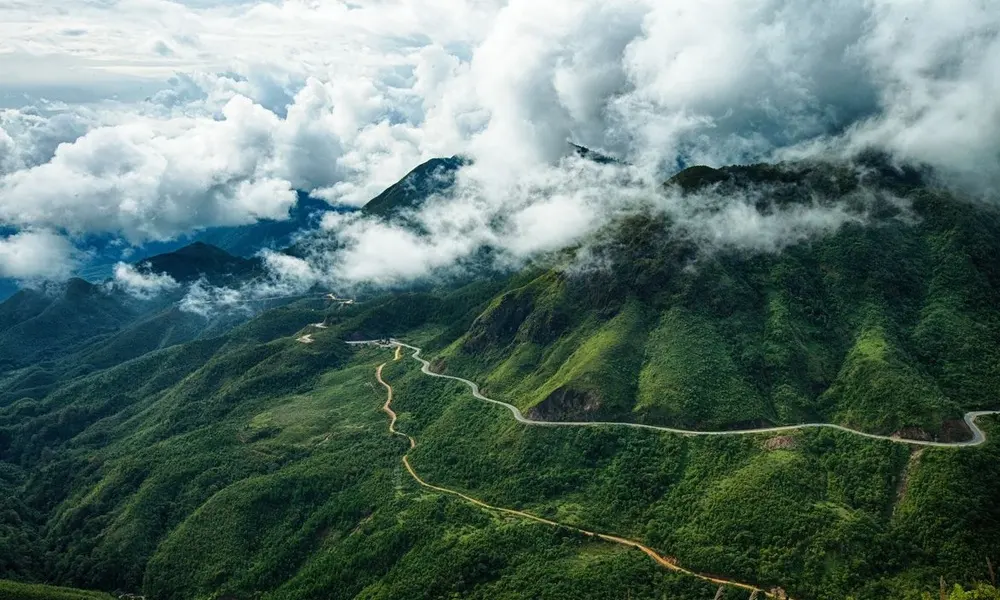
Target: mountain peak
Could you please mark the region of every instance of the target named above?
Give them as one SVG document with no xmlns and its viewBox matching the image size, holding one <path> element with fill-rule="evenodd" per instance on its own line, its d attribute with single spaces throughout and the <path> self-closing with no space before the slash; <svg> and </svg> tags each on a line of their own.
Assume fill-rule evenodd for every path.
<svg viewBox="0 0 1000 600">
<path fill-rule="evenodd" d="M 214 283 L 229 279 L 246 277 L 257 271 L 261 265 L 258 259 L 247 259 L 233 255 L 215 246 L 199 241 L 183 247 L 175 251 L 150 257 L 136 264 L 137 270 L 153 273 L 165 273 L 180 282 L 191 282 L 203 278 Z"/>
<path fill-rule="evenodd" d="M 730 179 L 730 175 L 723 170 L 701 165 L 695 165 L 687 168 L 674 175 L 668 180 L 666 185 L 670 186 L 674 185 L 678 186 L 685 192 L 695 191 L 713 184 L 722 182 Z"/>
<path fill-rule="evenodd" d="M 365 214 L 389 218 L 404 210 L 418 208 L 433 194 L 447 192 L 454 184 L 457 171 L 469 162 L 459 155 L 446 158 L 434 158 L 416 167 L 398 182 L 394 184 L 366 204 L 362 209 Z"/>
<path fill-rule="evenodd" d="M 589 160 L 599 164 L 618 164 L 620 161 L 607 155 L 584 146 L 569 142 L 569 144 L 575 154 L 581 158 Z"/>
<path fill-rule="evenodd" d="M 87 297 L 94 293 L 98 288 L 93 284 L 83 279 L 74 277 L 68 280 L 65 289 L 65 297 L 68 301 Z"/>
<path fill-rule="evenodd" d="M 196 241 L 186 246 L 180 248 L 173 252 L 173 254 L 188 256 L 217 256 L 232 257 L 233 255 L 218 247 L 208 243 L 200 241 Z"/>
</svg>

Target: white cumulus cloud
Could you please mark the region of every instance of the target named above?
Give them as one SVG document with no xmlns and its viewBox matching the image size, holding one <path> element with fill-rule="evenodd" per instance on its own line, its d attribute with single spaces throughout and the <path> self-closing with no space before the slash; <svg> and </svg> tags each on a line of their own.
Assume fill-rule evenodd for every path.
<svg viewBox="0 0 1000 600">
<path fill-rule="evenodd" d="M 63 237 L 50 231 L 33 229 L 20 232 L 0 239 L 0 276 L 22 280 L 51 279 L 65 278 L 71 273 L 77 259 L 77 253 L 71 243 Z"/>
<path fill-rule="evenodd" d="M 152 273 L 140 272 L 132 265 L 125 263 L 117 263 L 114 268 L 111 284 L 122 289 L 134 297 L 141 299 L 150 299 L 164 291 L 175 290 L 181 285 L 167 273 Z"/>
<path fill-rule="evenodd" d="M 101 3 L 55 0 L 39 7 L 15 2 L 0 10 L 0 140 L 0 223 L 22 229 L 122 235 L 133 243 L 166 239 L 207 227 L 285 218 L 299 188 L 335 203 L 361 205 L 425 159 L 460 154 L 474 159 L 454 201 L 431 202 L 421 219 L 439 239 L 429 241 L 373 223 L 345 222 L 346 253 L 323 270 L 354 279 L 396 277 L 449 265 L 498 236 L 512 258 L 569 244 L 606 218 L 609 200 L 574 185 L 568 140 L 605 151 L 633 165 L 632 184 L 616 188 L 626 197 L 640 196 L 683 165 L 743 163 L 822 153 L 848 154 L 871 147 L 936 168 L 949 181 L 986 193 L 1000 184 L 1000 5 L 980 0 L 844 0 L 823 4 L 807 0 L 693 0 L 679 4 L 642 0 L 410 0 L 367 2 L 121 0 Z M 402 264 L 375 269 L 386 250 L 407 254 Z"/>
</svg>

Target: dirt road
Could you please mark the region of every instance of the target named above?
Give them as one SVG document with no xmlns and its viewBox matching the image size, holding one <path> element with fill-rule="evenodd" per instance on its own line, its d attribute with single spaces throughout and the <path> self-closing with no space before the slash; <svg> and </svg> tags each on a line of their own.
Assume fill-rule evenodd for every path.
<svg viewBox="0 0 1000 600">
<path fill-rule="evenodd" d="M 523 511 L 491 505 L 455 490 L 431 484 L 420 477 L 411 464 L 407 453 L 402 458 L 402 462 L 410 475 L 418 484 L 427 489 L 457 497 L 486 510 L 509 515 L 555 527 L 569 530 L 606 541 L 640 550 L 664 568 L 716 584 L 723 585 L 760 593 L 769 598 L 779 597 L 753 585 L 697 573 L 681 566 L 640 542 L 612 535 L 595 532 L 543 518 Z M 410 451 L 418 445 L 413 437 L 396 429 L 397 416 L 392 407 L 393 389 L 381 376 L 386 363 L 377 366 L 376 377 L 379 383 L 387 389 L 387 399 L 382 409 L 389 417 L 389 430 L 392 434 L 407 438 Z M 399 346 L 397 345 L 396 361 L 399 359 Z"/>
</svg>

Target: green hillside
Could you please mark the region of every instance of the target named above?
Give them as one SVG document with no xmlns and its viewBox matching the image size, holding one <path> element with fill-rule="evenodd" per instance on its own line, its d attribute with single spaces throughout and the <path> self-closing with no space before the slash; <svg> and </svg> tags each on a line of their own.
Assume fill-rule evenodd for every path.
<svg viewBox="0 0 1000 600">
<path fill-rule="evenodd" d="M 889 179 L 874 181 L 865 204 L 856 208 L 870 223 L 848 223 L 830 235 L 808 239 L 777 252 L 699 249 L 669 217 L 638 215 L 617 224 L 588 250 L 611 265 L 606 269 L 578 275 L 559 267 L 537 272 L 533 281 L 496 297 L 468 331 L 440 353 L 451 371 L 481 380 L 496 395 L 543 419 L 621 419 L 694 428 L 718 429 L 760 424 L 835 422 L 884 434 L 900 431 L 949 439 L 964 434 L 958 421 L 965 411 L 995 407 L 1000 386 L 1000 291 L 1000 211 L 969 203 L 941 191 Z M 771 167 L 732 169 L 745 185 L 770 185 L 766 203 L 815 202 L 816 186 L 798 189 L 817 174 L 809 170 L 775 175 Z M 857 191 L 836 189 L 845 204 L 855 198 Z M 713 186 L 732 185 L 711 169 Z M 686 172 L 677 177 L 695 190 Z M 840 196 L 830 195 L 822 202 L 836 202 Z"/>
<path fill-rule="evenodd" d="M 104 593 L 61 587 L 33 584 L 27 584 L 10 581 L 0 580 L 0 600 L 110 600 L 114 597 Z"/>
<path fill-rule="evenodd" d="M 505 409 L 473 399 L 464 385 L 423 375 L 414 360 L 392 361 L 392 350 L 349 347 L 344 341 L 396 336 L 424 348 L 435 369 L 468 377 L 538 420 L 630 420 L 711 429 L 824 420 L 870 431 L 957 439 L 966 433 L 955 422 L 968 409 L 997 409 L 1000 386 L 1000 214 L 889 171 L 869 173 L 862 201 L 857 177 L 834 167 L 798 166 L 685 171 L 674 182 L 692 203 L 706 201 L 701 194 L 765 185 L 764 210 L 810 202 L 845 206 L 865 217 L 828 234 L 765 252 L 706 247 L 663 214 L 637 214 L 613 223 L 582 247 L 605 268 L 581 269 L 573 250 L 512 273 L 436 288 L 360 298 L 352 307 L 307 298 L 236 320 L 194 321 L 168 302 L 148 308 L 81 288 L 56 297 L 19 295 L 0 306 L 2 332 L 54 329 L 33 339 L 34 358 L 18 363 L 15 352 L 0 378 L 0 577 L 165 599 L 458 598 L 714 598 L 719 586 L 662 568 L 638 550 L 490 510 L 418 485 L 401 463 L 408 442 L 390 433 L 374 368 L 385 361 L 400 429 L 418 440 L 409 462 L 426 482 L 575 527 L 636 539 L 689 569 L 771 589 L 781 587 L 795 599 L 919 599 L 988 581 L 1000 557 L 1000 418 L 982 418 L 987 443 L 971 448 L 923 448 L 829 430 L 698 438 L 622 427 L 526 428 Z M 984 587 L 952 598 L 993 598 Z M 747 600 L 749 593 L 729 587 L 722 598 Z"/>
<path fill-rule="evenodd" d="M 638 597 L 712 598 L 714 586 L 660 570 L 642 554 L 529 522 L 498 516 L 416 486 L 398 463 L 405 444 L 388 434 L 373 367 L 392 358 L 387 350 L 352 351 L 341 341 L 396 303 L 390 298 L 350 309 L 273 311 L 222 337 L 175 347 L 81 379 L 37 403 L 18 403 L 0 412 L 6 506 L 0 532 L 6 577 L 33 577 L 89 588 L 140 592 L 150 598 L 243 597 L 261 592 L 266 598 L 561 597 L 602 598 L 626 592 Z M 422 376 L 413 361 L 392 362 L 385 376 L 396 387 L 401 426 L 421 441 L 412 461 L 423 477 L 501 505 L 524 509 L 562 522 L 642 539 L 689 567 L 767 586 L 778 585 L 803 598 L 917 598 L 943 575 L 950 581 L 972 582 L 986 578 L 984 560 L 1000 540 L 993 499 L 1000 492 L 996 441 L 971 451 L 927 450 L 914 466 L 905 446 L 828 432 L 799 432 L 780 450 L 768 450 L 768 436 L 706 439 L 614 430 L 545 430 L 515 425 L 505 410 L 475 402 L 461 386 Z M 456 305 L 488 304 L 490 285 L 411 297 L 407 305 L 419 308 L 420 325 L 411 338 L 423 345 L 446 333 Z M 310 346 L 293 341 L 301 325 L 324 318 L 331 324 Z M 617 323 L 594 335 L 620 335 L 629 328 Z M 726 597 L 747 597 L 733 589 Z"/>
<path fill-rule="evenodd" d="M 371 385 L 375 361 L 386 358 L 376 351 L 354 355 L 340 339 L 373 315 L 335 311 L 325 318 L 340 322 L 307 347 L 290 338 L 302 324 L 324 318 L 319 312 L 272 324 L 276 310 L 220 338 L 175 347 L 76 381 L 27 412 L 22 402 L 5 409 L 0 432 L 9 498 L 0 535 L 7 576 L 38 576 L 108 590 L 124 589 L 154 598 L 243 597 L 265 590 L 269 598 L 344 597 L 440 597 L 455 594 L 471 597 L 605 597 L 627 588 L 637 594 L 699 599 L 715 592 L 712 586 L 661 572 L 642 555 L 537 525 L 495 517 L 469 506 L 422 492 L 400 474 L 398 441 L 387 434 L 380 396 Z"/>
</svg>

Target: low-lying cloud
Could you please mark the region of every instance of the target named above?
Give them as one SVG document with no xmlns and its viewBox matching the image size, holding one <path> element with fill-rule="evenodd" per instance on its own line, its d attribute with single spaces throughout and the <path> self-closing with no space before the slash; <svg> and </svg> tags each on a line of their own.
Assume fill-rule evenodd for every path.
<svg viewBox="0 0 1000 600">
<path fill-rule="evenodd" d="M 776 188 L 772 185 L 759 185 L 721 195 L 710 188 L 696 194 L 680 194 L 676 191 L 661 196 L 657 209 L 669 218 L 676 234 L 695 243 L 699 247 L 710 252 L 735 250 L 765 253 L 777 252 L 795 244 L 831 234 L 848 224 L 871 225 L 886 219 L 876 219 L 871 215 L 877 205 L 892 205 L 898 221 L 912 224 L 914 219 L 909 202 L 892 196 L 881 190 L 875 191 L 862 187 L 835 201 L 819 195 L 782 206 L 772 202 Z"/>
<path fill-rule="evenodd" d="M 847 197 L 834 199 L 818 194 L 787 203 L 774 203 L 775 196 L 786 196 L 791 190 L 766 183 L 732 190 L 710 186 L 693 194 L 645 177 L 639 168 L 615 163 L 603 164 L 574 156 L 548 169 L 536 169 L 518 179 L 499 182 L 471 167 L 461 172 L 451 192 L 430 198 L 422 208 L 389 220 L 373 219 L 357 214 L 328 216 L 324 222 L 325 234 L 299 241 L 302 258 L 274 254 L 265 262 L 276 279 L 299 290 L 315 286 L 348 292 L 444 278 L 483 269 L 512 270 L 538 260 L 566 266 L 561 250 L 575 247 L 580 260 L 586 261 L 588 245 L 599 242 L 601 229 L 624 216 L 641 214 L 665 217 L 675 235 L 690 241 L 707 253 L 732 250 L 768 253 L 820 236 L 831 235 L 847 224 L 870 225 L 883 220 L 873 216 L 877 207 L 882 215 L 890 206 L 898 219 L 909 224 L 914 218 L 908 202 L 861 185 Z"/>
<path fill-rule="evenodd" d="M 341 253 L 306 265 L 284 263 L 301 281 L 326 279 L 387 284 L 453 266 L 486 245 L 503 248 L 501 259 L 511 263 L 572 244 L 616 213 L 649 203 L 660 181 L 684 165 L 746 163 L 779 158 L 827 155 L 843 158 L 868 148 L 887 150 L 898 160 L 932 166 L 948 181 L 981 194 L 1000 185 L 1000 6 L 978 0 L 846 0 L 829 5 L 801 0 L 698 0 L 677 4 L 640 0 L 465 1 L 407 0 L 392 3 L 224 2 L 179 4 L 165 0 L 77 6 L 59 0 L 42 7 L 0 7 L 0 68 L 12 74 L 0 86 L 0 97 L 25 99 L 0 113 L 0 222 L 27 231 L 57 231 L 62 235 L 116 233 L 135 243 L 166 239 L 207 227 L 286 217 L 299 188 L 338 204 L 361 205 L 426 158 L 459 154 L 472 158 L 452 196 L 431 202 L 415 217 L 430 235 L 420 237 L 383 223 L 349 219 L 329 223 L 345 243 Z M 792 238 L 843 218 L 804 208 L 781 222 L 737 204 L 702 226 L 748 240 Z M 568 140 L 607 152 L 632 166 L 584 174 L 569 152 Z M 98 74 L 101 88 L 116 92 L 84 102 L 56 86 L 69 72 Z M 29 275 L 55 277 L 61 270 L 46 267 Z"/>
<path fill-rule="evenodd" d="M 189 286 L 187 292 L 178 305 L 181 311 L 197 314 L 203 317 L 208 318 L 229 311 L 238 310 L 249 314 L 251 310 L 240 290 L 223 287 L 217 287 L 209 285 L 203 281 L 197 281 Z"/>
<path fill-rule="evenodd" d="M 285 255 L 267 252 L 264 256 L 270 272 L 265 276 L 242 282 L 236 286 L 214 285 L 204 279 L 200 279 L 188 284 L 178 304 L 180 310 L 207 318 L 234 313 L 249 315 L 284 302 L 309 298 L 320 298 L 326 294 L 313 289 L 320 282 L 307 262 Z"/>
<path fill-rule="evenodd" d="M 176 290 L 181 285 L 167 273 L 152 273 L 139 271 L 132 265 L 125 263 L 119 263 L 114 267 L 112 279 L 109 283 L 111 287 L 120 289 L 136 298 L 145 300 L 158 296 L 161 292 Z"/>
<path fill-rule="evenodd" d="M 305 260 L 288 258 L 268 263 L 277 273 L 291 271 L 301 281 L 320 282 L 335 289 L 352 288 L 361 285 L 390 286 L 430 276 L 461 272 L 464 261 L 477 260 L 477 252 L 489 248 L 492 253 L 487 266 L 513 269 L 532 257 L 574 244 L 613 217 L 649 205 L 654 187 L 642 181 L 634 167 L 598 163 L 572 156 L 554 165 L 540 165 L 513 178 L 498 177 L 494 171 L 477 163 L 461 170 L 449 192 L 429 198 L 418 211 L 406 213 L 396 220 L 371 219 L 360 214 L 330 215 L 323 221 L 324 232 L 315 244 L 305 239 L 301 245 L 308 250 Z M 324 243 L 328 236 L 338 241 L 333 250 Z"/>
</svg>

